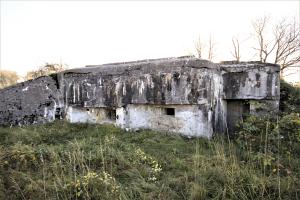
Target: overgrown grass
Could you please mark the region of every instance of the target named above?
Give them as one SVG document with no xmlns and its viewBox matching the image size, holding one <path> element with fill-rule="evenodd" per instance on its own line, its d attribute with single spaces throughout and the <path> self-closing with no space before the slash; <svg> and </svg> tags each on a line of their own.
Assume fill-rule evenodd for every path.
<svg viewBox="0 0 300 200">
<path fill-rule="evenodd" d="M 211 140 L 201 139 L 187 139 L 179 136 L 162 134 L 151 131 L 127 132 L 113 126 L 105 125 L 71 124 L 61 121 L 50 124 L 26 127 L 6 128 L 0 128 L 0 199 L 157 199 L 298 199 L 300 194 L 299 155 L 292 152 L 288 154 L 275 152 L 274 159 L 265 165 L 256 157 L 262 154 L 260 150 L 250 149 L 246 138 L 241 136 L 248 136 L 244 131 L 238 139 L 230 140 L 222 138 L 215 138 Z M 254 126 L 250 121 L 247 128 Z M 263 159 L 267 159 L 269 154 L 265 154 Z M 251 130 L 256 129 L 252 127 L 248 132 L 252 134 Z M 289 151 L 297 151 L 291 147 Z M 242 130 L 246 131 L 247 127 L 243 127 Z"/>
</svg>

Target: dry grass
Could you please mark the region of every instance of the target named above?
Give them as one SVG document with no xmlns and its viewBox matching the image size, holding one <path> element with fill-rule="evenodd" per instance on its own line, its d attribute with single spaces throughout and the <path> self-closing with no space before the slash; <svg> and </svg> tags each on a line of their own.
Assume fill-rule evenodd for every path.
<svg viewBox="0 0 300 200">
<path fill-rule="evenodd" d="M 244 148 L 245 143 L 243 139 L 229 141 L 223 138 L 216 138 L 210 141 L 203 139 L 188 139 L 177 136 L 165 135 L 151 131 L 127 132 L 112 126 L 101 125 L 71 124 L 64 122 L 56 122 L 51 124 L 21 128 L 0 128 L 0 199 L 155 199 L 295 199 L 299 198 L 300 187 L 299 174 L 299 157 L 289 153 L 289 157 L 280 157 L 282 167 L 272 169 L 278 160 L 271 160 L 271 165 L 263 166 L 256 158 L 261 152 Z"/>
</svg>

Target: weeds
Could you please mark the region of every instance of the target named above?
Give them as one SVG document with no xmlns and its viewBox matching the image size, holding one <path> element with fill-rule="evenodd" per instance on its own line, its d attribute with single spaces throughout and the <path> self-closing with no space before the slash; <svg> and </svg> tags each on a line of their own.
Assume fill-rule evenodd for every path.
<svg viewBox="0 0 300 200">
<path fill-rule="evenodd" d="M 113 126 L 103 125 L 71 124 L 59 121 L 51 124 L 34 126 L 23 128 L 0 128 L 0 199 L 145 199 L 290 199 L 299 199 L 300 186 L 299 167 L 299 115 L 291 114 L 283 117 L 278 121 L 273 121 L 251 117 L 242 124 L 238 138 L 230 140 L 220 137 L 211 140 L 201 139 L 188 139 L 173 135 L 166 136 L 152 131 L 126 132 Z"/>
</svg>

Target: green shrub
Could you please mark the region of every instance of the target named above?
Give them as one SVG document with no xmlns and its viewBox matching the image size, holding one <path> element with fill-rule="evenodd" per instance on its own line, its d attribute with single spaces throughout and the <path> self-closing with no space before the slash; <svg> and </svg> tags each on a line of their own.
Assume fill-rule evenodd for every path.
<svg viewBox="0 0 300 200">
<path fill-rule="evenodd" d="M 287 151 L 289 151 L 288 154 L 292 153 L 296 156 L 299 152 L 300 138 L 300 118 L 298 113 L 293 113 L 289 114 L 284 114 L 283 116 L 276 118 L 265 116 L 260 117 L 256 116 L 251 116 L 246 119 L 243 123 L 240 123 L 240 130 L 237 136 L 237 140 L 243 149 L 247 152 L 251 151 L 255 152 L 275 154 L 279 153 L 283 155 Z"/>
<path fill-rule="evenodd" d="M 283 80 L 281 80 L 280 83 L 280 109 L 281 111 L 289 113 L 292 112 L 300 113 L 300 87 L 294 86 L 288 83 Z"/>
<path fill-rule="evenodd" d="M 277 191 L 278 195 L 277 195 L 271 199 L 285 196 L 286 199 L 296 199 L 299 194 L 300 190 L 293 186 L 299 185 L 300 171 L 298 165 L 300 164 L 300 160 L 298 158 L 300 151 L 299 152 L 300 144 L 299 136 L 300 130 L 300 118 L 298 113 L 292 113 L 290 114 L 284 114 L 277 119 L 266 116 L 264 117 L 259 117 L 251 116 L 242 123 L 240 125 L 240 130 L 236 140 L 237 144 L 241 148 L 240 155 L 240 159 L 245 161 L 249 165 L 262 172 L 264 176 L 271 178 L 267 184 L 266 192 L 270 193 L 273 191 Z"/>
</svg>

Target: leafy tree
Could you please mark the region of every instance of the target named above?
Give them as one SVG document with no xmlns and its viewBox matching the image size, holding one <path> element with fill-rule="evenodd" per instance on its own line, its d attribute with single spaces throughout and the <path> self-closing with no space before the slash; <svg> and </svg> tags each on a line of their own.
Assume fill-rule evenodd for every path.
<svg viewBox="0 0 300 200">
<path fill-rule="evenodd" d="M 0 88 L 8 87 L 8 86 L 16 84 L 19 78 L 16 72 L 7 70 L 0 70 Z"/>
<path fill-rule="evenodd" d="M 60 72 L 68 68 L 66 67 L 68 66 L 61 64 L 51 63 L 47 63 L 43 66 L 39 67 L 39 69 L 37 70 L 30 71 L 26 73 L 25 79 L 29 80 L 32 79 L 42 76 L 45 76 L 54 73 Z"/>
</svg>

